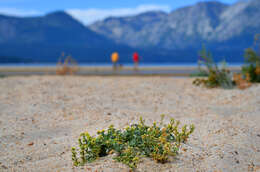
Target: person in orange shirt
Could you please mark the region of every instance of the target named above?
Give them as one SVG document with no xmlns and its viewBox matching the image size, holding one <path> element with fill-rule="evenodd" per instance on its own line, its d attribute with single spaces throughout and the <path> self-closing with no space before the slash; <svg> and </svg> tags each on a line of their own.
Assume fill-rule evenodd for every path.
<svg viewBox="0 0 260 172">
<path fill-rule="evenodd" d="M 119 54 L 117 52 L 113 52 L 115 53 L 112 53 L 111 58 L 111 60 L 113 64 L 113 69 L 116 70 L 118 61 L 119 59 Z"/>
</svg>

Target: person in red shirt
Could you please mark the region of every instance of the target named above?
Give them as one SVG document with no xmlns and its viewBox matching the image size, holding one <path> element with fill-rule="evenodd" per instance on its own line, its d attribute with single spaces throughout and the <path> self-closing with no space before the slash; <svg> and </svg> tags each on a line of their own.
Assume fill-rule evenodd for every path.
<svg viewBox="0 0 260 172">
<path fill-rule="evenodd" d="M 133 59 L 134 65 L 135 70 L 139 69 L 138 68 L 139 59 L 139 55 L 136 51 L 133 55 Z"/>
</svg>

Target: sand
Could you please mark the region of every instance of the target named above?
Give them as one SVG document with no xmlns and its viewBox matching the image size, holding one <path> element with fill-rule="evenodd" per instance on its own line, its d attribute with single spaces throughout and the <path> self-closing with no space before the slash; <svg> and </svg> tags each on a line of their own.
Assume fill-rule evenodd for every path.
<svg viewBox="0 0 260 172">
<path fill-rule="evenodd" d="M 105 157 L 83 167 L 77 168 L 72 166 L 70 149 L 77 144 L 77 139 L 82 132 L 87 131 L 94 135 L 97 130 L 106 128 L 113 123 L 117 128 L 122 128 L 129 124 L 137 122 L 141 115 L 148 124 L 160 120 L 160 114 L 166 114 L 165 123 L 172 117 L 179 120 L 184 124 L 195 124 L 196 128 L 189 140 L 182 148 L 180 155 L 165 164 L 158 164 L 149 159 L 144 158 L 136 170 L 149 172 L 156 171 L 213 171 L 231 171 L 240 172 L 260 170 L 260 85 L 254 85 L 246 90 L 237 90 L 209 89 L 192 86 L 192 78 L 156 77 L 94 77 L 72 76 L 63 77 L 55 76 L 34 76 L 22 77 L 12 77 L 0 78 L 0 171 L 81 171 L 128 172 L 129 168 L 123 164 L 115 162 L 111 157 Z"/>
</svg>

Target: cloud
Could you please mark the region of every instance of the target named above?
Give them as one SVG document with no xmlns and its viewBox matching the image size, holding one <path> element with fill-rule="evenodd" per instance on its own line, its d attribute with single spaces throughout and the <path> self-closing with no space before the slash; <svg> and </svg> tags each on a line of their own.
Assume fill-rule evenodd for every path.
<svg viewBox="0 0 260 172">
<path fill-rule="evenodd" d="M 40 15 L 41 13 L 39 11 L 35 10 L 26 10 L 14 8 L 2 8 L 1 6 L 0 11 L 0 13 L 3 14 L 13 16 L 31 16 Z"/>
<path fill-rule="evenodd" d="M 170 6 L 164 5 L 140 5 L 135 8 L 128 8 L 108 9 L 69 9 L 65 11 L 83 23 L 87 25 L 92 23 L 96 21 L 104 19 L 108 17 L 112 17 L 127 16 L 134 15 L 145 12 L 150 11 L 157 11 L 159 10 L 168 12 L 171 10 Z"/>
</svg>

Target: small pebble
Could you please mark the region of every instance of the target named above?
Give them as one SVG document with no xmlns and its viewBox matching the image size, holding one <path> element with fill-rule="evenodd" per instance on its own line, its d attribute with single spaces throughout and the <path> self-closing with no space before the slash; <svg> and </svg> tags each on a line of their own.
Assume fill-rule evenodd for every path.
<svg viewBox="0 0 260 172">
<path fill-rule="evenodd" d="M 33 146 L 35 144 L 32 142 L 27 145 L 29 146 Z"/>
</svg>

